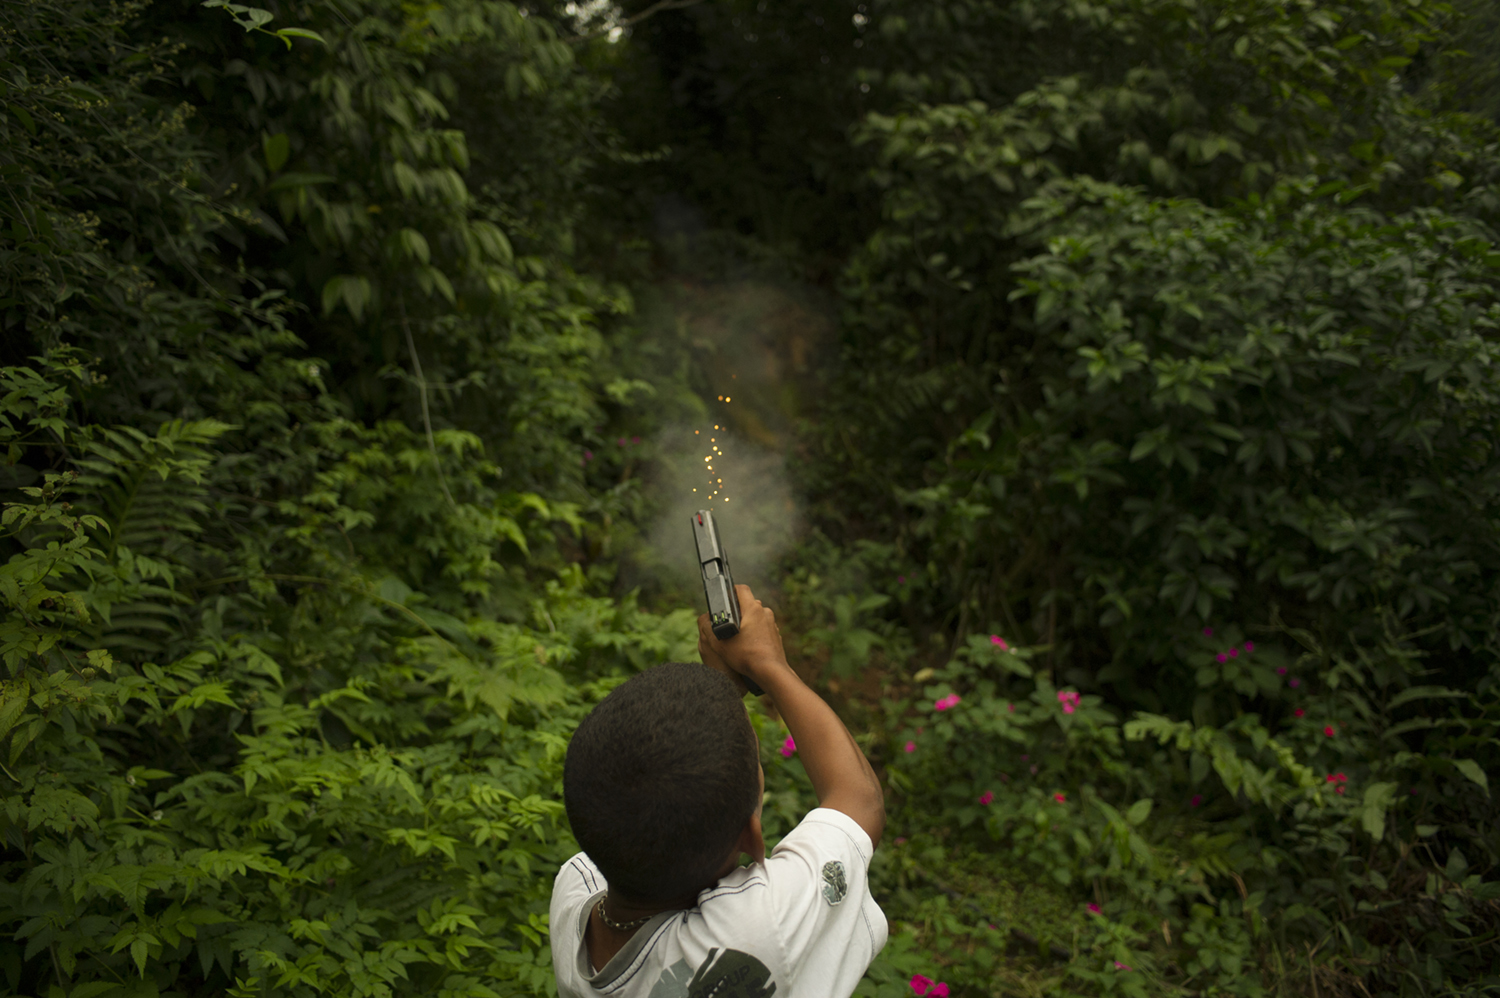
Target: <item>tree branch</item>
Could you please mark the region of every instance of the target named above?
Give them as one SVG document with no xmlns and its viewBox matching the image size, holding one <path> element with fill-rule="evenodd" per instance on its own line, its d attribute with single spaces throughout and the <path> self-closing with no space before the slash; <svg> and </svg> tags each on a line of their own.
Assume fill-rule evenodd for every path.
<svg viewBox="0 0 1500 998">
<path fill-rule="evenodd" d="M 687 8 L 703 2 L 703 0 L 659 0 L 640 13 L 624 20 L 589 33 L 564 39 L 569 44 L 577 44 L 607 35 L 617 29 L 623 30 L 664 11 Z"/>
</svg>

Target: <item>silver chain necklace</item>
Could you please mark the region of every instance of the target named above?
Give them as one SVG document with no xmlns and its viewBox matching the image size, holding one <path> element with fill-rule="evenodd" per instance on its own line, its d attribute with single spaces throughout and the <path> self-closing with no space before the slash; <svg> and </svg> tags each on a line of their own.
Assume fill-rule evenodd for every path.
<svg viewBox="0 0 1500 998">
<path fill-rule="evenodd" d="M 624 932 L 631 932 L 643 925 L 658 913 L 654 913 L 632 921 L 624 922 L 617 922 L 610 918 L 604 909 L 607 895 L 599 900 L 596 909 L 604 924 L 615 931 Z"/>
</svg>

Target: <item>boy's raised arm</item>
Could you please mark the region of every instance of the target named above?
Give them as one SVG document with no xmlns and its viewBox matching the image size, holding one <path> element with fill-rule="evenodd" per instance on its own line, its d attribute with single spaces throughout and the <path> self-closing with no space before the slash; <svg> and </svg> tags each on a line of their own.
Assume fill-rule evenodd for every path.
<svg viewBox="0 0 1500 998">
<path fill-rule="evenodd" d="M 737 676 L 750 676 L 772 700 L 791 733 L 821 806 L 844 812 L 867 832 L 873 844 L 879 844 L 885 821 L 883 793 L 875 773 L 845 725 L 823 699 L 804 683 L 788 665 L 773 612 L 757 600 L 747 585 L 737 585 L 742 618 L 738 636 L 722 642 L 713 635 L 707 613 L 699 618 L 700 650 L 704 663 L 727 672 L 744 689 Z"/>
</svg>

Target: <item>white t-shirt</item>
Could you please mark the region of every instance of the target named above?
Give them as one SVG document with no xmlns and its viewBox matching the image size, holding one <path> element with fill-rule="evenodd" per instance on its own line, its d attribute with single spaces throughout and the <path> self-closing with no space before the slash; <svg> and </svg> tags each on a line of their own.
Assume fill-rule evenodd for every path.
<svg viewBox="0 0 1500 998">
<path fill-rule="evenodd" d="M 643 925 L 603 968 L 593 969 L 583 935 L 592 909 L 606 891 L 605 879 L 582 851 L 563 865 L 555 880 L 550 909 L 552 956 L 560 996 L 572 998 L 848 998 L 887 938 L 887 920 L 870 894 L 867 875 L 873 849 L 869 836 L 851 817 L 833 809 L 815 808 L 779 843 L 765 862 L 739 868 L 699 895 L 695 908 L 662 912 Z"/>
</svg>

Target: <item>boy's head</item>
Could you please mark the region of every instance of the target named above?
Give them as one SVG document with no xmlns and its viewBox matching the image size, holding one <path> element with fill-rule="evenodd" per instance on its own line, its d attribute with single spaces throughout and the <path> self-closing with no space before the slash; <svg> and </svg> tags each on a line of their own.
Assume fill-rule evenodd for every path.
<svg viewBox="0 0 1500 998">
<path fill-rule="evenodd" d="M 750 818 L 759 810 L 761 794 L 758 743 L 741 698 L 727 678 L 711 667 L 694 663 L 668 663 L 637 675 L 612 691 L 580 724 L 568 748 L 564 772 L 565 807 L 577 841 L 607 879 L 612 889 L 637 902 L 670 902 L 715 883 Z"/>
</svg>

